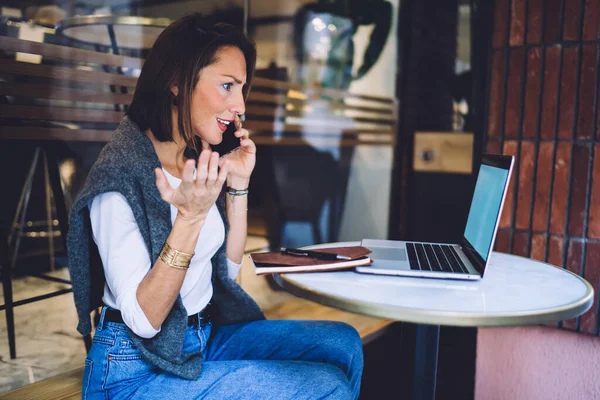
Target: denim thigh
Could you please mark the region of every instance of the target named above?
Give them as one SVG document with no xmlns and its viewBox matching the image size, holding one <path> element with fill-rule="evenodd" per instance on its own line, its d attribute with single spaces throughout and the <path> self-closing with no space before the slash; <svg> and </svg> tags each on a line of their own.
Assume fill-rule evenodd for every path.
<svg viewBox="0 0 600 400">
<path fill-rule="evenodd" d="M 95 333 L 90 351 L 85 361 L 85 367 L 82 385 L 82 399 L 124 399 L 135 398 L 137 390 L 157 376 L 166 374 L 164 371 L 143 359 L 139 350 L 135 346 L 125 324 L 104 321 L 104 309 L 100 321 Z M 199 326 L 190 326 L 186 331 L 183 352 L 198 352 L 204 350 L 210 333 L 210 324 Z"/>
<path fill-rule="evenodd" d="M 205 355 L 205 360 L 214 362 L 241 360 L 296 361 L 323 364 L 338 367 L 345 375 L 352 393 L 352 398 L 358 398 L 363 368 L 363 352 L 361 339 L 357 331 L 351 326 L 345 323 L 329 321 L 291 320 L 260 320 L 256 321 L 218 327 L 214 333 Z"/>
<path fill-rule="evenodd" d="M 125 325 L 103 321 L 102 315 L 86 364 L 83 383 L 83 399 L 218 399 L 310 399 L 321 398 L 346 400 L 357 398 L 362 370 L 362 350 L 355 331 L 347 325 L 336 323 L 297 321 L 268 321 L 218 328 L 207 350 L 205 345 L 211 329 L 210 325 L 199 328 L 187 328 L 183 351 L 206 350 L 201 375 L 197 380 L 186 380 L 165 372 L 146 362 L 133 344 Z"/>
</svg>

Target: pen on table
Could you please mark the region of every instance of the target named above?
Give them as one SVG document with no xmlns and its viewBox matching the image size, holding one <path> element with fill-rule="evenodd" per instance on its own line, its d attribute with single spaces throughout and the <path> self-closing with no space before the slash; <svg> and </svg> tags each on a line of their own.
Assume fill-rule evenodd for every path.
<svg viewBox="0 0 600 400">
<path fill-rule="evenodd" d="M 308 250 L 292 248 L 287 248 L 283 247 L 279 249 L 282 254 L 297 256 L 302 256 L 320 259 L 331 260 L 351 260 L 351 257 L 349 257 L 333 253 L 319 252 Z"/>
</svg>

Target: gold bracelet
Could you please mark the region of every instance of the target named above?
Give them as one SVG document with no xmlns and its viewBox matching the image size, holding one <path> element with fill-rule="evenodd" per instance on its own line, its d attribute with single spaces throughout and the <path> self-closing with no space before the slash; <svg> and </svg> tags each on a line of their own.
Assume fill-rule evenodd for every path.
<svg viewBox="0 0 600 400">
<path fill-rule="evenodd" d="M 161 251 L 159 257 L 162 261 L 170 267 L 178 269 L 187 270 L 189 267 L 191 260 L 195 253 L 190 254 L 179 251 L 174 249 L 166 242 L 165 242 Z"/>
</svg>

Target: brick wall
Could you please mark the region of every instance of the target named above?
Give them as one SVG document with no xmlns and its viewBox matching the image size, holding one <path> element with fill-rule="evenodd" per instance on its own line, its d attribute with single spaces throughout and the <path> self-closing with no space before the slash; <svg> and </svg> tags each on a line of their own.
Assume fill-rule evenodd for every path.
<svg viewBox="0 0 600 400">
<path fill-rule="evenodd" d="M 597 315 L 598 283 L 600 272 L 600 120 L 598 92 L 600 69 L 600 0 L 496 0 L 494 7 L 493 35 L 491 43 L 487 120 L 487 151 L 515 155 L 517 162 L 503 213 L 495 249 L 545 261 L 566 268 L 588 280 L 596 290 L 596 300 L 591 310 L 577 319 L 558 324 L 564 328 L 597 335 L 599 327 Z"/>
</svg>

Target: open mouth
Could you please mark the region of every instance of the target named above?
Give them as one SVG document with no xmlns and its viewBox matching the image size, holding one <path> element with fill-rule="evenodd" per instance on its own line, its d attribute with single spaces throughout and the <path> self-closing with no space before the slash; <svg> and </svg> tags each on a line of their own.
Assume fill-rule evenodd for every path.
<svg viewBox="0 0 600 400">
<path fill-rule="evenodd" d="M 217 124 L 218 124 L 220 129 L 224 132 L 227 128 L 228 126 L 232 121 L 222 119 L 218 118 L 216 118 L 217 120 Z"/>
</svg>

